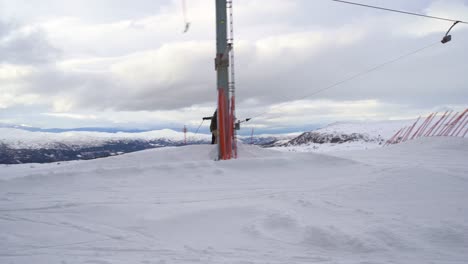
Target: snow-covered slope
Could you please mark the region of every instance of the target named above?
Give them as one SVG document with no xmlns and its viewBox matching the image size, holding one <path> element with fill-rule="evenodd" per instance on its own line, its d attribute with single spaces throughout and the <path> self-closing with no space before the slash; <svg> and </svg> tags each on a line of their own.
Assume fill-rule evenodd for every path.
<svg viewBox="0 0 468 264">
<path fill-rule="evenodd" d="M 344 122 L 339 122 L 333 123 L 323 128 L 316 130 L 317 132 L 324 133 L 340 133 L 349 134 L 353 133 L 366 134 L 372 137 L 376 137 L 380 136 L 386 139 L 394 135 L 397 131 L 403 127 L 414 123 L 416 121 L 413 119 L 409 119 L 407 120 L 398 120 L 376 121 L 366 121 Z"/>
<path fill-rule="evenodd" d="M 0 263 L 176 263 L 289 263 L 408 263 L 465 263 L 468 258 L 468 173 L 468 140 L 459 138 L 423 138 L 382 149 L 363 151 L 335 152 L 334 156 L 312 153 L 288 153 L 242 145 L 239 160 L 214 162 L 215 147 L 210 145 L 155 149 L 100 160 L 67 162 L 59 164 L 0 165 Z"/>
<path fill-rule="evenodd" d="M 276 134 L 262 134 L 250 136 L 238 136 L 238 139 L 242 142 L 246 144 L 261 145 L 259 146 L 270 147 L 280 145 L 286 143 L 291 140 L 301 135 L 303 133 L 299 132 L 294 132 L 296 133 Z"/>
<path fill-rule="evenodd" d="M 387 140 L 403 127 L 414 123 L 415 120 L 399 120 L 397 121 L 372 121 L 350 122 L 339 122 L 331 124 L 323 128 L 301 134 L 301 135 L 285 143 L 275 145 L 275 149 L 284 151 L 303 152 L 324 152 L 350 150 L 368 149 L 380 147 Z"/>
</svg>

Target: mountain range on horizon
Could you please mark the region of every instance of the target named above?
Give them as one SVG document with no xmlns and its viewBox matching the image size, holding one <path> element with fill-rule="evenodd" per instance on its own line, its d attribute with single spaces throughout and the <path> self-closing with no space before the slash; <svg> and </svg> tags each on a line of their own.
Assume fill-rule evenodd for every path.
<svg viewBox="0 0 468 264">
<path fill-rule="evenodd" d="M 101 158 L 154 148 L 169 147 L 176 147 L 185 145 L 204 144 L 210 144 L 211 135 L 207 134 L 190 132 L 186 133 L 169 129 L 145 131 L 133 131 L 129 132 L 117 131 L 109 132 L 98 129 L 93 131 L 81 130 L 53 130 L 32 128 L 23 126 L 12 126 L 10 127 L 0 127 L 0 164 L 33 163 L 45 163 L 72 160 Z M 238 139 L 242 144 L 251 144 L 283 151 L 318 152 L 325 152 L 346 149 L 360 149 L 375 148 L 381 146 L 384 141 L 389 138 L 400 128 L 414 122 L 414 120 L 397 121 L 349 122 L 335 122 L 323 128 L 304 132 L 277 134 L 259 134 L 244 136 L 239 134 Z"/>
<path fill-rule="evenodd" d="M 9 124 L 4 124 L 0 123 L 0 128 L 12 128 L 24 130 L 32 132 L 47 132 L 52 133 L 75 132 L 92 132 L 115 133 L 121 132 L 128 133 L 137 133 L 146 132 L 154 130 L 149 128 L 145 129 L 137 128 L 110 127 L 85 127 L 63 128 L 44 128 L 32 126 L 25 125 Z"/>
<path fill-rule="evenodd" d="M 101 127 L 97 126 L 64 128 L 56 127 L 47 128 L 27 125 L 12 124 L 0 123 L 0 128 L 13 128 L 33 132 L 63 133 L 66 132 L 92 132 L 115 133 L 123 132 L 124 133 L 140 133 L 158 130 L 168 129 L 182 132 L 184 127 L 166 126 L 148 126 L 147 128 L 135 127 L 107 127 L 105 126 Z M 296 133 L 314 130 L 323 126 L 321 125 L 314 124 L 310 125 L 305 125 L 301 127 L 279 128 L 273 128 L 269 129 L 261 128 L 255 129 L 255 134 L 283 134 Z M 251 128 L 244 128 L 238 134 L 246 136 L 251 135 Z M 210 134 L 209 127 L 202 126 L 199 130 L 199 134 Z M 188 131 L 193 132 L 197 131 L 197 127 L 193 126 L 192 127 L 188 126 Z"/>
</svg>

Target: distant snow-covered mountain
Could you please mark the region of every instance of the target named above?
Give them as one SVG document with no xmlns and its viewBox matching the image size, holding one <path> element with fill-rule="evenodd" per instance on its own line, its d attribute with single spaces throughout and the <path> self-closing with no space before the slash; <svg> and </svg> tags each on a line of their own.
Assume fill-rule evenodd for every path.
<svg viewBox="0 0 468 264">
<path fill-rule="evenodd" d="M 187 133 L 186 138 L 186 144 L 184 133 L 167 129 L 137 133 L 120 132 L 116 133 L 74 131 L 58 133 L 44 132 L 33 132 L 18 128 L 0 128 L 0 164 L 35 163 L 41 163 L 82 159 L 91 159 L 116 155 L 152 148 L 172 146 L 179 146 L 187 144 L 208 144 L 211 140 L 211 135 L 201 134 Z"/>
<path fill-rule="evenodd" d="M 185 133 L 167 129 L 135 133 L 123 132 L 109 133 L 105 132 L 71 131 L 57 133 L 38 131 L 29 131 L 21 127 L 2 127 L 0 131 L 0 164 L 33 163 L 41 163 L 83 159 L 92 159 L 116 155 L 153 148 L 180 146 L 185 144 Z M 310 152 L 309 151 L 319 152 L 339 150 L 362 149 L 375 148 L 380 146 L 397 131 L 402 127 L 412 124 L 415 120 L 406 120 L 404 121 L 353 122 L 342 122 L 334 123 L 320 129 L 304 133 L 278 134 L 269 134 L 250 136 L 238 136 L 239 141 L 245 144 L 252 144 L 284 151 Z M 197 134 L 189 132 L 186 135 L 186 144 L 209 144 L 211 140 L 211 135 L 205 134 Z"/>
<path fill-rule="evenodd" d="M 373 121 L 351 122 L 337 122 L 320 129 L 304 133 L 295 138 L 281 144 L 277 144 L 273 147 L 278 150 L 288 151 L 307 152 L 311 151 L 318 152 L 323 152 L 343 150 L 364 149 L 376 148 L 381 146 L 402 127 L 412 124 L 416 120 L 398 120 L 396 121 Z"/>
<path fill-rule="evenodd" d="M 245 144 L 249 144 L 258 145 L 264 147 L 271 147 L 278 146 L 282 144 L 286 143 L 302 134 L 301 132 L 296 132 L 298 133 L 278 134 L 263 134 L 251 136 L 238 136 L 238 138 L 241 142 Z"/>
<path fill-rule="evenodd" d="M 57 148 L 61 146 L 74 147 L 85 147 L 100 146 L 109 142 L 124 141 L 145 141 L 149 142 L 156 141 L 163 141 L 169 144 L 184 144 L 184 133 L 168 129 L 136 133 L 120 132 L 116 133 L 75 131 L 58 133 L 44 132 L 33 132 L 12 128 L 0 128 L 0 141 L 12 148 L 19 149 Z M 187 141 L 192 144 L 197 143 L 204 143 L 212 138 L 205 134 L 196 134 L 187 132 Z"/>
<path fill-rule="evenodd" d="M 121 132 L 132 133 L 137 133 L 150 131 L 155 129 L 134 129 L 114 127 L 88 127 L 66 128 L 41 128 L 22 124 L 24 125 L 10 124 L 0 123 L 0 128 L 13 128 L 20 129 L 33 132 L 49 132 L 53 133 L 72 132 L 93 132 L 116 133 Z"/>
</svg>

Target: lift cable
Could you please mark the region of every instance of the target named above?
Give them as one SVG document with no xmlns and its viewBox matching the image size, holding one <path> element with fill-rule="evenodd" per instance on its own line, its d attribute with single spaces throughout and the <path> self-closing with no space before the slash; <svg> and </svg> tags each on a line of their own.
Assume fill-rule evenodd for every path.
<svg viewBox="0 0 468 264">
<path fill-rule="evenodd" d="M 332 1 L 347 4 L 353 5 L 370 8 L 393 12 L 410 15 L 440 20 L 454 22 L 458 22 L 464 24 L 468 24 L 468 22 L 452 19 L 427 15 L 411 12 L 394 9 L 370 5 L 359 3 L 349 1 L 335 0 L 330 0 Z"/>
<path fill-rule="evenodd" d="M 195 133 L 193 134 L 196 135 L 197 135 L 199 131 L 199 130 L 203 124 L 205 120 L 206 119 L 202 119 L 202 121 L 198 127 Z"/>
<path fill-rule="evenodd" d="M 298 98 L 294 101 L 302 100 L 338 86 L 363 76 L 380 69 L 386 66 L 421 52 L 425 50 L 433 47 L 440 42 L 436 42 L 431 44 L 415 50 L 380 64 L 364 71 L 358 73 L 328 86 L 322 88 Z M 468 22 L 452 19 L 421 14 L 417 13 L 382 7 L 364 4 L 355 2 L 339 0 L 330 0 L 332 1 L 340 3 L 382 10 L 392 12 L 404 14 L 445 21 L 454 22 L 453 24 L 446 34 L 442 42 L 444 44 L 450 41 L 451 37 L 449 33 L 454 26 L 458 24 L 468 24 Z M 186 9 L 185 0 L 182 0 L 184 16 L 185 28 L 184 33 L 188 31 L 190 24 L 187 20 L 186 15 Z M 270 112 L 272 109 L 266 111 L 245 120 L 240 121 L 240 123 L 249 122 L 250 120 L 258 118 Z M 195 134 L 199 132 L 198 131 L 203 124 L 203 121 L 198 128 Z M 272 108 L 280 109 L 285 106 L 278 106 Z M 230 85 L 234 86 L 234 81 Z M 232 5 L 232 1 L 228 3 Z M 233 72 L 230 74 L 234 74 Z"/>
<path fill-rule="evenodd" d="M 295 101 L 302 100 L 304 99 L 320 93 L 338 86 L 370 73 L 378 70 L 388 65 L 416 54 L 433 47 L 439 44 L 439 42 L 435 42 L 435 43 L 428 45 L 387 61 L 376 66 L 351 76 L 335 83 L 317 90 L 309 94 L 303 96 L 294 100 Z M 459 21 L 455 21 L 449 29 L 440 43 L 445 44 L 450 42 L 452 38 L 449 34 L 452 29 L 458 24 L 463 22 Z M 270 109 L 266 111 L 245 120 L 244 122 L 247 122 L 255 118 L 255 119 L 266 114 L 273 109 Z M 277 106 L 276 109 L 280 109 L 285 106 Z M 331 1 L 346 2 L 339 0 L 333 0 Z M 287 101 L 293 101 L 288 99 Z"/>
<path fill-rule="evenodd" d="M 416 54 L 433 47 L 440 43 L 439 41 L 423 47 L 410 52 L 395 58 L 387 61 L 378 65 L 356 74 L 342 80 L 325 87 L 321 88 L 303 96 L 296 99 L 293 101 L 298 101 L 318 94 L 327 90 L 331 89 L 348 82 L 378 70 L 386 66 Z M 256 119 L 270 112 L 272 109 L 266 111 L 252 117 L 248 120 Z M 285 107 L 286 106 L 279 106 L 275 107 L 274 106 L 275 110 Z"/>
</svg>

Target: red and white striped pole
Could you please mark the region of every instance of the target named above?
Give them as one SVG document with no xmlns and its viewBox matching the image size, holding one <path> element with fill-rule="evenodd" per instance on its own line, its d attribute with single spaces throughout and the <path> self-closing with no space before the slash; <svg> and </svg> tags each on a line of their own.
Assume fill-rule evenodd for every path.
<svg viewBox="0 0 468 264">
<path fill-rule="evenodd" d="M 445 120 L 447 120 L 453 112 L 454 111 L 450 111 L 447 115 L 444 116 L 439 126 L 437 127 L 432 135 L 432 136 L 436 136 L 439 131 L 444 125 Z"/>
<path fill-rule="evenodd" d="M 410 130 L 406 133 L 403 139 L 403 141 L 407 141 L 411 133 L 415 127 L 416 125 L 419 121 L 421 117 L 421 116 L 419 117 L 418 118 L 412 126 Z"/>
<path fill-rule="evenodd" d="M 468 122 L 468 115 L 466 115 L 462 121 L 461 121 L 459 126 L 457 127 L 456 131 L 453 132 L 456 133 L 455 136 L 458 137 L 460 133 L 466 125 Z"/>
<path fill-rule="evenodd" d="M 396 133 L 388 140 L 387 141 L 385 145 L 383 146 L 386 146 L 392 144 L 393 144 L 394 141 L 398 134 L 399 136 L 400 132 L 404 129 L 403 128 L 399 130 L 398 129 L 397 133 Z"/>
<path fill-rule="evenodd" d="M 457 117 L 458 113 L 458 112 L 454 114 L 445 125 L 441 131 L 438 135 L 439 136 L 443 136 L 447 130 L 448 130 L 451 125 L 451 124 L 456 117 Z"/>
<path fill-rule="evenodd" d="M 436 128 L 439 124 L 445 117 L 448 112 L 449 111 L 446 111 L 437 122 L 433 125 L 429 131 L 428 130 L 427 136 L 434 136 L 430 134 L 432 134 L 432 133 Z"/>
<path fill-rule="evenodd" d="M 448 136 L 450 133 L 450 136 L 454 136 L 453 135 L 456 131 L 455 127 L 456 128 L 458 128 L 458 124 L 463 118 L 468 111 L 468 109 L 466 109 L 463 113 L 458 116 L 452 123 L 450 127 L 446 133 L 445 136 Z"/>
</svg>

